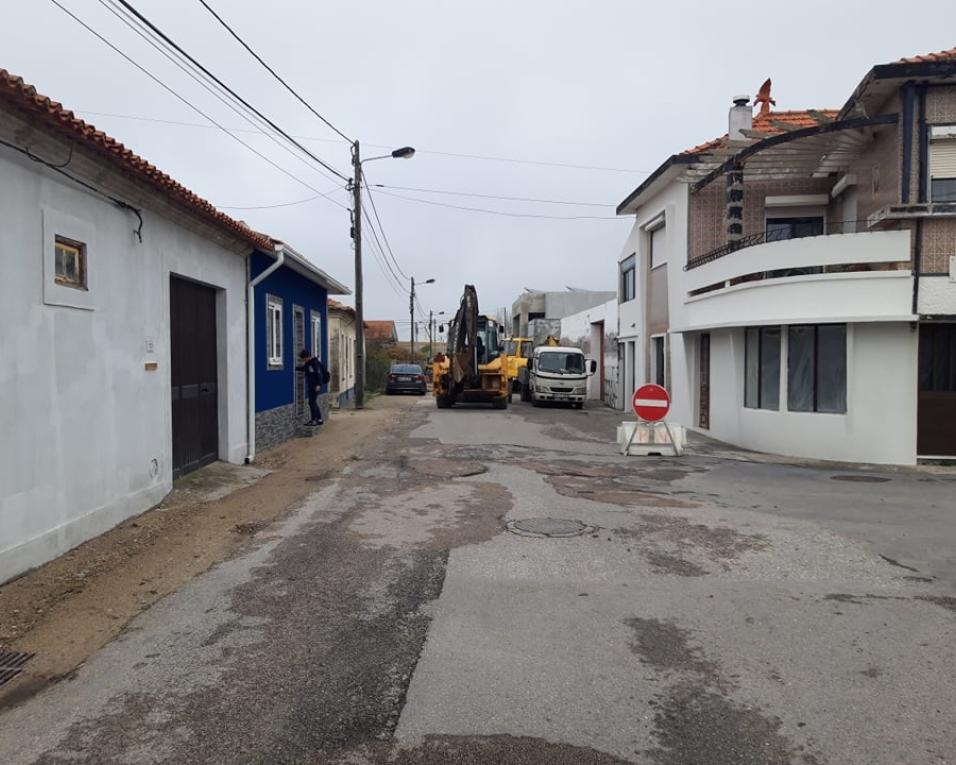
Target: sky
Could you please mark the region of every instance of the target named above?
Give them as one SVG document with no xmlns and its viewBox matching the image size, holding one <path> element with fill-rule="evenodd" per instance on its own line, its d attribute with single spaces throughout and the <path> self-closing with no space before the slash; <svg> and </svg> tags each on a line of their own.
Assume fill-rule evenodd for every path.
<svg viewBox="0 0 956 765">
<path fill-rule="evenodd" d="M 956 3 L 928 0 L 911 16 L 899 2 L 684 2 L 493 0 L 472 3 L 431 0 L 269 0 L 206 0 L 231 27 L 318 112 L 372 157 L 409 144 L 418 150 L 413 159 L 369 161 L 364 167 L 385 236 L 397 263 L 386 269 L 366 224 L 364 237 L 365 317 L 396 320 L 402 338 L 408 335 L 408 278 L 436 280 L 417 291 L 423 310 L 454 312 L 465 284 L 475 284 L 484 314 L 510 305 L 524 289 L 616 289 L 616 261 L 629 229 L 629 220 L 615 217 L 614 207 L 669 155 L 725 133 L 732 95 L 751 94 L 770 76 L 778 109 L 839 108 L 872 65 L 956 46 Z M 345 184 L 308 159 L 288 153 L 189 77 L 110 12 L 115 0 L 56 0 L 166 84 L 167 91 L 65 14 L 50 0 L 8 0 L 0 33 L 0 64 L 117 139 L 225 212 L 288 243 L 338 280 L 354 287 L 354 263 Z M 140 12 L 235 91 L 329 165 L 350 177 L 350 146 L 289 94 L 218 23 L 198 0 L 129 0 Z M 210 122 L 210 117 L 275 164 L 271 164 Z"/>
</svg>

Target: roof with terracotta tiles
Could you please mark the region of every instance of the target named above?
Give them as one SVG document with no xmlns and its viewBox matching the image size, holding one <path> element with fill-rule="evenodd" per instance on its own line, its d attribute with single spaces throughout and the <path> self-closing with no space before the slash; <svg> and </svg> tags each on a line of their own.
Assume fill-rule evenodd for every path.
<svg viewBox="0 0 956 765">
<path fill-rule="evenodd" d="M 363 323 L 367 339 L 378 340 L 393 341 L 397 340 L 397 329 L 394 321 L 390 320 L 367 320 Z"/>
<path fill-rule="evenodd" d="M 252 230 L 243 223 L 228 216 L 113 138 L 81 119 L 61 104 L 37 92 L 36 88 L 0 67 L 0 104 L 11 107 L 24 114 L 38 120 L 62 136 L 79 141 L 102 157 L 174 201 L 183 205 L 198 217 L 227 232 L 256 246 L 271 250 L 270 238 Z"/>
<path fill-rule="evenodd" d="M 941 61 L 956 61 L 956 47 L 947 50 L 904 58 L 899 59 L 898 63 L 906 63 L 908 64 Z"/>
<path fill-rule="evenodd" d="M 782 134 L 786 130 L 773 123 L 781 123 L 789 125 L 796 129 L 815 126 L 819 124 L 809 110 L 772 111 L 754 116 L 752 125 L 752 129 L 770 135 Z M 713 140 L 685 150 L 682 154 L 703 154 L 722 147 L 729 142 L 727 134 Z M 821 109 L 814 111 L 831 119 L 835 119 L 838 114 L 838 110 Z"/>
<path fill-rule="evenodd" d="M 355 309 L 331 298 L 327 298 L 328 309 L 333 310 L 341 311 L 354 316 Z M 366 322 L 366 327 L 368 323 Z"/>
</svg>

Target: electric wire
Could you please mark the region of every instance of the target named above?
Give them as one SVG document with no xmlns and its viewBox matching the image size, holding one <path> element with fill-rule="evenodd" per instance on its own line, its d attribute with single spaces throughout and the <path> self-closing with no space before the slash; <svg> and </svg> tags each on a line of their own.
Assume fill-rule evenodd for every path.
<svg viewBox="0 0 956 765">
<path fill-rule="evenodd" d="M 209 115 L 182 96 L 147 69 L 93 28 L 57 0 L 49 1 L 81 26 L 169 93 L 220 130 L 251 152 L 276 169 L 307 188 L 321 194 L 318 189 L 295 175 L 235 135 Z"/>
<path fill-rule="evenodd" d="M 238 42 L 279 82 L 301 103 L 315 116 L 341 137 L 350 143 L 354 142 L 314 108 L 297 92 L 242 39 L 233 29 L 205 0 L 199 0 L 200 4 L 227 30 L 234 39 Z"/>
<path fill-rule="evenodd" d="M 348 181 L 347 177 L 323 160 L 314 154 L 243 98 L 188 53 L 140 12 L 127 0 L 114 0 L 134 15 L 173 48 L 201 70 L 208 77 L 229 93 L 238 101 L 264 121 L 273 129 L 301 151 L 323 167 L 344 181 Z"/>
<path fill-rule="evenodd" d="M 410 279 L 409 275 L 403 271 L 391 247 L 380 218 L 375 203 L 374 196 L 364 175 L 363 180 L 367 191 L 367 195 L 380 231 L 385 242 L 388 251 L 396 268 L 405 279 Z"/>
<path fill-rule="evenodd" d="M 381 193 L 393 197 L 407 201 L 430 205 L 466 211 L 510 217 L 534 219 L 561 220 L 623 220 L 619 217 L 583 215 L 579 216 L 559 216 L 523 213 L 516 213 L 484 208 L 478 208 L 455 205 L 417 198 L 382 190 Z"/>
<path fill-rule="evenodd" d="M 578 165 L 538 160 L 531 160 L 475 154 L 459 153 L 425 149 L 416 147 L 416 154 L 429 154 L 478 160 L 586 170 L 621 173 L 627 173 L 637 175 L 649 175 L 652 171 L 644 169 L 615 168 L 589 165 Z M 205 129 L 210 126 L 204 124 L 133 115 L 121 114 L 109 112 L 85 111 L 87 114 L 148 122 L 152 122 L 184 127 L 201 128 Z M 341 139 L 297 134 L 292 134 L 296 139 L 311 141 L 342 143 Z M 390 149 L 394 147 L 382 144 L 363 143 L 364 147 Z M 234 128 L 241 132 L 243 128 Z"/>
<path fill-rule="evenodd" d="M 498 195 L 470 192 L 412 187 L 395 186 L 383 184 L 373 184 L 377 188 L 390 189 L 395 190 L 448 195 L 472 197 L 496 200 L 525 202 L 547 204 L 609 208 L 616 208 L 615 204 L 605 203 L 581 202 L 524 197 Z"/>
<path fill-rule="evenodd" d="M 404 288 L 401 279 L 396 272 L 390 263 L 386 255 L 378 234 L 368 214 L 367 209 L 363 202 L 362 210 L 368 223 L 368 227 L 372 234 L 374 241 L 378 248 L 378 252 L 382 255 L 385 264 L 396 283 Z"/>
<path fill-rule="evenodd" d="M 221 94 L 227 92 L 221 89 L 219 93 L 210 86 L 209 82 L 195 73 L 201 71 L 194 66 L 188 66 L 183 63 L 185 59 L 176 57 L 165 48 L 156 42 L 157 37 L 148 35 L 144 30 L 149 28 L 137 24 L 134 17 L 115 8 L 115 0 L 99 0 L 100 3 L 162 55 L 240 117 L 256 128 L 255 132 L 267 137 L 298 161 L 329 180 L 336 180 L 312 165 L 303 157 L 295 152 L 273 134 L 268 132 L 255 122 Z M 346 206 L 330 200 L 344 208 Z M 319 191 L 310 185 L 313 190 Z M 324 196 L 321 192 L 318 196 Z"/>
</svg>

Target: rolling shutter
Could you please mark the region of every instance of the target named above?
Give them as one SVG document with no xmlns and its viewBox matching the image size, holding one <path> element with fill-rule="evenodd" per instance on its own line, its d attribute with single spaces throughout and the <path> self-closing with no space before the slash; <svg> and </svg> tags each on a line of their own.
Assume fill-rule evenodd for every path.
<svg viewBox="0 0 956 765">
<path fill-rule="evenodd" d="M 932 178 L 956 178 L 956 139 L 949 138 L 942 140 L 934 140 L 930 145 L 930 172 Z"/>
</svg>

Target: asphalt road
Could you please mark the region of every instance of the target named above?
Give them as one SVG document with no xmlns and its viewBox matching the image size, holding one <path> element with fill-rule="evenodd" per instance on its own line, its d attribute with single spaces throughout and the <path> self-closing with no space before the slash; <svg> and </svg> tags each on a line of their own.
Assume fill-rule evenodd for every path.
<svg viewBox="0 0 956 765">
<path fill-rule="evenodd" d="M 956 483 L 952 475 L 759 461 L 706 444 L 684 458 L 621 458 L 610 441 L 619 415 L 602 409 L 435 409 L 431 400 L 411 400 L 401 425 L 364 446 L 341 475 L 329 476 L 290 518 L 260 533 L 257 547 L 195 579 L 139 617 L 72 677 L 0 716 L 0 763 L 171 763 L 469 764 L 832 765 L 937 765 L 956 762 Z"/>
</svg>

